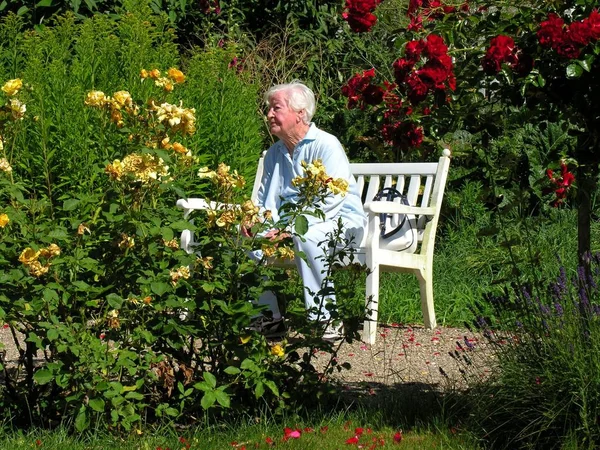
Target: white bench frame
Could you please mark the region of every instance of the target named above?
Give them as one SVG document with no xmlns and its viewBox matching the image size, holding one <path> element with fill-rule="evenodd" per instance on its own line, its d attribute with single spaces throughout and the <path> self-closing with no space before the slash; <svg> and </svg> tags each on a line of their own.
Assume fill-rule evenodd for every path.
<svg viewBox="0 0 600 450">
<path fill-rule="evenodd" d="M 380 272 L 404 272 L 414 274 L 420 283 L 421 305 L 425 327 L 432 329 L 436 327 L 433 292 L 433 257 L 436 232 L 450 163 L 450 150 L 444 149 L 438 162 L 400 163 L 353 163 L 349 165 L 365 200 L 364 208 L 368 215 L 368 228 L 365 248 L 356 248 L 356 260 L 366 265 L 368 272 L 366 280 L 366 317 L 363 330 L 363 341 L 370 344 L 374 343 L 376 339 L 379 297 Z M 414 253 L 403 251 L 387 250 L 380 244 L 380 217 L 381 213 L 398 214 L 414 214 L 419 245 Z M 383 188 L 392 186 L 407 196 L 410 206 L 394 202 L 370 200 Z M 186 218 L 192 210 L 211 207 L 204 199 L 178 199 L 177 206 L 183 209 Z M 263 156 L 259 161 L 251 198 L 255 202 L 263 173 Z M 181 235 L 181 247 L 187 251 L 193 251 L 193 237 L 187 229 Z"/>
</svg>

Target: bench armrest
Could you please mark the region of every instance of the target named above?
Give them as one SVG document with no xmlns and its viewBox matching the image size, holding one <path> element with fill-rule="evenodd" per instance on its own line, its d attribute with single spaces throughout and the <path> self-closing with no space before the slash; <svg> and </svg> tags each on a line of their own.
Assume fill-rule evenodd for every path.
<svg viewBox="0 0 600 450">
<path fill-rule="evenodd" d="M 435 215 L 436 209 L 433 207 L 423 207 L 411 206 L 389 201 L 371 201 L 364 204 L 364 209 L 367 213 L 382 214 L 386 213 L 389 214 L 408 214 L 432 216 Z"/>
</svg>

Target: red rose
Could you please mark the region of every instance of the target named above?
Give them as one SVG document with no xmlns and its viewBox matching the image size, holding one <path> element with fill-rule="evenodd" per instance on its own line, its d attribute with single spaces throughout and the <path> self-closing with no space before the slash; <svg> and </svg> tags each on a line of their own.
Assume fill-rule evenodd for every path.
<svg viewBox="0 0 600 450">
<path fill-rule="evenodd" d="M 419 59 L 422 53 L 425 48 L 425 44 L 423 40 L 414 40 L 407 43 L 405 47 L 405 58 L 411 62 L 416 63 Z"/>
<path fill-rule="evenodd" d="M 408 91 L 407 95 L 409 100 L 413 105 L 419 103 L 425 99 L 429 90 L 427 85 L 421 78 L 417 73 L 413 73 L 408 76 L 406 82 L 408 86 Z"/>
<path fill-rule="evenodd" d="M 567 32 L 567 36 L 570 41 L 584 47 L 592 41 L 593 37 L 591 30 L 589 26 L 589 20 L 587 19 L 581 22 L 574 22 L 569 25 Z"/>
<path fill-rule="evenodd" d="M 383 100 L 384 92 L 382 88 L 376 85 L 369 85 L 364 89 L 362 93 L 363 95 L 363 99 L 365 103 L 373 106 L 380 104 Z"/>
<path fill-rule="evenodd" d="M 597 40 L 600 39 L 600 14 L 595 8 L 590 14 L 587 22 L 592 38 Z"/>
<path fill-rule="evenodd" d="M 437 35 L 429 35 L 427 38 L 425 49 L 428 56 L 432 58 L 435 57 L 439 57 L 447 54 L 448 49 L 446 45 L 441 37 Z"/>
<path fill-rule="evenodd" d="M 552 47 L 559 55 L 564 57 L 568 59 L 575 59 L 579 57 L 580 53 L 580 48 L 574 43 L 569 40 L 565 40 Z"/>
<path fill-rule="evenodd" d="M 557 43 L 563 40 L 564 29 L 563 31 L 564 21 L 560 17 L 553 13 L 548 14 L 548 20 L 541 23 L 540 28 L 537 33 L 539 42 L 543 46 L 548 47 L 553 46 Z"/>
<path fill-rule="evenodd" d="M 343 13 L 342 16 L 348 23 L 353 32 L 369 32 L 375 24 L 377 20 L 376 16 L 369 12 L 353 13 L 353 9 L 348 13 Z"/>
<path fill-rule="evenodd" d="M 398 84 L 402 84 L 405 80 L 407 75 L 409 74 L 414 66 L 414 63 L 404 58 L 399 58 L 394 62 L 392 66 L 394 70 L 395 79 Z"/>
</svg>

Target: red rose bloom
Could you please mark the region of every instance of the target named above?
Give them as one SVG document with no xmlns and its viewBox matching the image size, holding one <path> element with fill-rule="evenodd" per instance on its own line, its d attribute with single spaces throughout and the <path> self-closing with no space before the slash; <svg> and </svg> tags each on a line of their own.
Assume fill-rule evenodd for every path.
<svg viewBox="0 0 600 450">
<path fill-rule="evenodd" d="M 348 98 L 348 108 L 351 109 L 358 105 L 363 109 L 365 104 L 375 105 L 382 102 L 384 93 L 381 87 L 371 84 L 371 80 L 375 77 L 375 69 L 369 69 L 360 74 L 356 74 L 349 80 L 347 84 L 342 87 L 342 94 Z"/>
<path fill-rule="evenodd" d="M 563 31 L 564 21 L 559 16 L 554 13 L 550 13 L 548 16 L 548 20 L 541 23 L 540 28 L 537 33 L 538 39 L 541 45 L 547 47 L 553 46 L 564 39 L 564 29 Z"/>
<path fill-rule="evenodd" d="M 408 90 L 407 95 L 409 100 L 413 105 L 419 103 L 425 99 L 429 90 L 428 86 L 422 79 L 419 74 L 415 73 L 411 73 L 408 77 L 406 81 L 408 86 Z"/>
<path fill-rule="evenodd" d="M 441 37 L 437 35 L 432 34 L 427 37 L 425 48 L 428 57 L 432 58 L 447 55 L 448 48 Z"/>
<path fill-rule="evenodd" d="M 355 32 L 369 32 L 375 24 L 378 18 L 372 13 L 380 2 L 380 0 L 346 0 L 345 8 L 347 11 L 343 12 L 342 15 L 343 19 L 347 21 L 351 29 Z"/>
<path fill-rule="evenodd" d="M 569 25 L 567 32 L 567 36 L 568 40 L 583 47 L 587 45 L 591 42 L 593 38 L 591 30 L 589 26 L 589 20 L 587 19 L 580 22 L 574 22 Z"/>
<path fill-rule="evenodd" d="M 590 14 L 588 18 L 587 23 L 592 38 L 596 40 L 600 39 L 600 14 L 595 8 Z"/>
<path fill-rule="evenodd" d="M 384 139 L 390 144 L 401 149 L 405 150 L 418 147 L 423 143 L 423 129 L 412 122 L 396 122 L 394 123 L 384 125 L 382 132 Z"/>
<path fill-rule="evenodd" d="M 394 70 L 394 74 L 396 82 L 400 84 L 404 83 L 407 76 L 411 71 L 414 66 L 414 63 L 404 58 L 399 58 L 394 62 L 392 66 Z"/>
<path fill-rule="evenodd" d="M 564 40 L 564 41 L 553 47 L 553 48 L 559 55 L 564 57 L 568 59 L 575 59 L 579 57 L 580 53 L 580 48 L 573 42 L 569 40 Z"/>
<path fill-rule="evenodd" d="M 405 47 L 405 58 L 409 61 L 415 63 L 419 60 L 422 53 L 426 46 L 424 40 L 414 40 L 407 43 Z"/>
<path fill-rule="evenodd" d="M 500 35 L 493 38 L 490 42 L 490 46 L 481 62 L 484 72 L 489 75 L 494 75 L 500 72 L 503 63 L 508 64 L 515 73 L 520 76 L 524 76 L 530 72 L 533 66 L 533 60 L 529 57 L 523 54 L 521 50 L 516 47 L 513 39 L 508 36 Z"/>
<path fill-rule="evenodd" d="M 379 86 L 370 84 L 362 91 L 364 103 L 374 106 L 379 104 L 383 101 L 384 93 L 383 89 Z"/>
</svg>

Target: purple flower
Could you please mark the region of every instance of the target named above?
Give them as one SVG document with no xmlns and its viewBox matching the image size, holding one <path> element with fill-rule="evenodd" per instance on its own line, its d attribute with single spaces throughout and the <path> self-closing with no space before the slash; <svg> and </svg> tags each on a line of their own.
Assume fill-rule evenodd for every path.
<svg viewBox="0 0 600 450">
<path fill-rule="evenodd" d="M 562 316 L 564 312 L 563 308 L 560 303 L 556 302 L 554 303 L 554 307 L 556 311 L 557 316 Z"/>
</svg>

